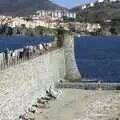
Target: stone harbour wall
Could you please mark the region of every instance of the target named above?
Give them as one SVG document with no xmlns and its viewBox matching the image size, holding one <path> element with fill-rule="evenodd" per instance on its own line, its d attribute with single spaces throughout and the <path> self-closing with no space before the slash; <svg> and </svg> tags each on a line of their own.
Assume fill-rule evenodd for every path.
<svg viewBox="0 0 120 120">
<path fill-rule="evenodd" d="M 31 105 L 35 103 L 37 97 L 38 97 L 41 95 L 45 94 L 46 89 L 47 89 L 52 85 L 59 80 L 64 78 L 65 74 L 65 64 L 64 53 L 64 49 L 61 48 L 45 54 L 34 59 L 27 61 L 16 66 L 5 70 L 2 72 L 0 72 L 0 120 L 17 120 L 20 114 L 24 113 Z"/>
<path fill-rule="evenodd" d="M 64 41 L 64 49 L 65 63 L 65 70 L 66 68 L 65 72 L 66 70 L 65 79 L 68 81 L 75 82 L 79 82 L 81 79 L 81 75 L 79 71 L 76 63 L 75 57 L 74 46 L 75 48 L 74 43 L 74 36 L 70 35 L 66 35 Z"/>
<path fill-rule="evenodd" d="M 32 104 L 35 104 L 37 97 L 39 97 L 42 95 L 44 95 L 46 90 L 52 85 L 61 80 L 74 81 L 80 81 L 81 76 L 78 70 L 75 59 L 74 50 L 74 40 L 72 36 L 66 34 L 63 47 L 49 52 L 45 54 L 33 59 L 17 65 L 13 67 L 3 70 L 5 71 L 0 72 L 0 120 L 18 120 L 19 115 L 25 113 Z"/>
</svg>

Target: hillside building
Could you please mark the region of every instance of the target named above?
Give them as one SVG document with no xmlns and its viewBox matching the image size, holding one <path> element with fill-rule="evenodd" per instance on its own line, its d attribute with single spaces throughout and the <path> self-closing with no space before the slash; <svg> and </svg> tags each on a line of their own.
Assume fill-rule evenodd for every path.
<svg viewBox="0 0 120 120">
<path fill-rule="evenodd" d="M 104 2 L 104 0 L 97 0 L 98 3 L 100 3 Z"/>
<path fill-rule="evenodd" d="M 94 7 L 94 3 L 89 3 L 91 4 L 86 4 L 81 7 L 82 10 L 85 10 L 83 9 Z"/>
<path fill-rule="evenodd" d="M 93 7 L 94 5 L 94 3 L 90 3 L 90 7 Z"/>
<path fill-rule="evenodd" d="M 119 2 L 120 0 L 97 0 L 98 3 L 102 3 L 105 2 L 103 3 L 115 2 Z"/>
<path fill-rule="evenodd" d="M 45 10 L 38 10 L 35 15 L 39 17 L 47 17 L 60 18 L 64 16 L 66 16 L 68 18 L 76 18 L 76 13 L 67 11 L 57 10 L 53 11 Z"/>
<path fill-rule="evenodd" d="M 83 5 L 82 7 L 82 11 L 83 10 L 87 8 L 87 5 Z"/>
</svg>

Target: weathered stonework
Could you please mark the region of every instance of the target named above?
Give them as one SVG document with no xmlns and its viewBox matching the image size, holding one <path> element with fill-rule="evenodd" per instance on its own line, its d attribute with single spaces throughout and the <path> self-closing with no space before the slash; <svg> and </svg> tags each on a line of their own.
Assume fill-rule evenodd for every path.
<svg viewBox="0 0 120 120">
<path fill-rule="evenodd" d="M 65 69 L 64 54 L 64 50 L 62 49 L 57 50 L 53 51 L 41 56 L 34 59 L 21 64 L 14 67 L 6 70 L 0 73 L 0 120 L 13 120 L 17 119 L 20 114 L 24 113 L 24 111 L 28 109 L 33 103 L 35 103 L 37 97 L 43 94 L 45 94 L 45 90 L 50 87 L 51 84 L 53 84 L 61 79 L 65 74 Z"/>
<path fill-rule="evenodd" d="M 68 36 L 66 33 L 64 41 L 64 49 L 65 63 L 65 67 L 66 71 L 65 69 L 66 72 L 65 79 L 73 82 L 76 81 L 80 81 L 81 77 L 81 76 L 76 64 L 75 56 L 74 52 L 75 54 L 74 49 L 74 37 L 73 36 L 68 34 Z"/>
<path fill-rule="evenodd" d="M 80 80 L 81 77 L 76 65 L 74 53 L 74 41 L 72 36 L 68 35 L 69 36 L 65 36 L 64 44 L 63 47 L 45 54 L 34 59 L 25 62 L 8 69 L 4 70 L 5 71 L 0 72 L 0 120 L 18 120 L 18 116 L 22 114 L 26 111 L 27 111 L 29 107 L 36 102 L 37 97 L 41 96 L 39 95 L 44 95 L 46 90 L 47 89 L 56 82 L 57 82 L 64 79 L 67 80 L 73 81 Z"/>
</svg>

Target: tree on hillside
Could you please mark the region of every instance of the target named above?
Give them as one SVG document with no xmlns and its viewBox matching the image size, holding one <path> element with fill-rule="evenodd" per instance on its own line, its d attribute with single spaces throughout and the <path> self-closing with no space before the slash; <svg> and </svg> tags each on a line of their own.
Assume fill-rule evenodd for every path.
<svg viewBox="0 0 120 120">
<path fill-rule="evenodd" d="M 26 28 L 25 24 L 21 24 L 21 28 L 24 29 Z"/>
<path fill-rule="evenodd" d="M 111 30 L 108 31 L 110 31 L 112 35 L 117 35 L 116 29 L 113 27 L 109 29 Z"/>
<path fill-rule="evenodd" d="M 17 36 L 15 35 L 21 35 L 21 29 L 18 27 L 14 27 L 13 30 L 13 35 Z"/>
<path fill-rule="evenodd" d="M 0 35 L 12 36 L 13 34 L 13 29 L 10 27 L 6 25 L 2 25 L 0 28 Z"/>
<path fill-rule="evenodd" d="M 5 31 L 3 27 L 1 25 L 0 30 L 0 35 L 3 35 Z"/>
<path fill-rule="evenodd" d="M 25 28 L 24 35 L 27 36 L 34 36 L 33 29 L 29 28 L 27 28 L 26 30 Z"/>
<path fill-rule="evenodd" d="M 10 36 L 14 35 L 13 34 L 13 29 L 10 27 L 6 27 L 5 34 L 5 35 Z"/>
<path fill-rule="evenodd" d="M 43 27 L 39 26 L 38 26 L 34 28 L 34 34 L 39 36 L 40 35 L 44 35 L 42 34 L 46 31 L 45 30 Z"/>
</svg>

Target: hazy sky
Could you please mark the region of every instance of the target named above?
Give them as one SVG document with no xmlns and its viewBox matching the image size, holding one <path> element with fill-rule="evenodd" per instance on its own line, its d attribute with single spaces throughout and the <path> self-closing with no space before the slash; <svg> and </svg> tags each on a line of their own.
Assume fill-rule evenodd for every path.
<svg viewBox="0 0 120 120">
<path fill-rule="evenodd" d="M 66 7 L 69 8 L 76 6 L 81 4 L 88 3 L 96 1 L 97 0 L 50 0 L 53 2 Z"/>
</svg>

